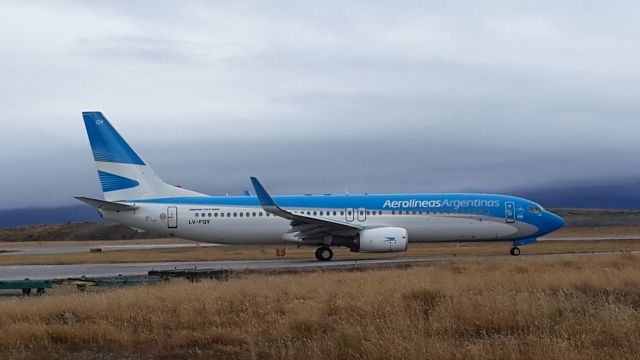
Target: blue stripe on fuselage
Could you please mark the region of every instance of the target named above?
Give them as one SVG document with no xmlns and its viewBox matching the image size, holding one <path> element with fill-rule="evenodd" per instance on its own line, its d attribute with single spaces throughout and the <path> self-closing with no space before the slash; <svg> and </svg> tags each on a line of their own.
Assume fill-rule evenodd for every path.
<svg viewBox="0 0 640 360">
<path fill-rule="evenodd" d="M 273 198 L 279 206 L 287 208 L 313 208 L 324 209 L 333 208 L 337 209 L 346 208 L 365 208 L 371 210 L 385 210 L 452 212 L 470 210 L 484 210 L 485 215 L 504 217 L 505 209 L 504 203 L 510 201 L 522 206 L 534 205 L 534 203 L 524 199 L 502 195 L 468 194 L 401 194 L 377 195 L 304 195 L 274 196 Z M 260 206 L 258 198 L 254 196 L 212 196 L 210 197 L 190 197 L 136 200 L 131 200 L 126 202 L 135 203 L 175 204 L 182 205 L 211 206 L 237 206 L 241 207 L 254 206 Z"/>
</svg>

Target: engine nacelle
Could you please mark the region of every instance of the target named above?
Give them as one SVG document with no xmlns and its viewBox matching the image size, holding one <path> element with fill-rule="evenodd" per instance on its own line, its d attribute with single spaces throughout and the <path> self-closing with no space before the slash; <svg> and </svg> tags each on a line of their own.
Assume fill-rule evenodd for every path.
<svg viewBox="0 0 640 360">
<path fill-rule="evenodd" d="M 360 231 L 357 241 L 357 245 L 355 251 L 375 253 L 398 252 L 403 252 L 407 250 L 408 240 L 408 234 L 406 229 L 397 227 L 383 227 L 381 228 L 367 229 Z"/>
</svg>

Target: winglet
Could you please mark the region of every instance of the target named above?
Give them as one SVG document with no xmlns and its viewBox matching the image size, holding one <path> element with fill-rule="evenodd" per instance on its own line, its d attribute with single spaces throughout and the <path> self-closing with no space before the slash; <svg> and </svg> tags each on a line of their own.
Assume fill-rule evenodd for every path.
<svg viewBox="0 0 640 360">
<path fill-rule="evenodd" d="M 256 177 L 250 177 L 253 186 L 256 194 L 263 208 L 264 207 L 278 207 L 275 202 L 263 186 Z"/>
<path fill-rule="evenodd" d="M 288 219 L 292 219 L 295 217 L 291 213 L 279 207 L 263 186 L 256 177 L 250 177 L 253 187 L 262 207 L 265 211 L 274 215 L 282 217 Z"/>
<path fill-rule="evenodd" d="M 346 228 L 350 230 L 356 229 L 361 231 L 364 227 L 356 224 L 346 223 L 333 219 L 325 219 L 295 214 L 279 207 L 256 177 L 250 177 L 253 187 L 261 205 L 265 212 L 287 219 L 303 223 L 311 223 L 315 224 L 337 226 L 343 229 Z"/>
</svg>

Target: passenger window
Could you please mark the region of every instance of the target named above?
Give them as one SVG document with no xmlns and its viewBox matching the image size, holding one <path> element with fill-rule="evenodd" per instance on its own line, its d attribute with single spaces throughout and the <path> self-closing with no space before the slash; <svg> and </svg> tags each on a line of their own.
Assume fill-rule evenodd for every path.
<svg viewBox="0 0 640 360">
<path fill-rule="evenodd" d="M 212 217 L 212 213 L 208 213 L 208 216 L 209 218 Z"/>
<path fill-rule="evenodd" d="M 254 211 L 252 214 L 253 217 L 256 217 L 256 213 Z"/>
<path fill-rule="evenodd" d="M 199 217 L 199 213 L 195 213 L 195 217 Z"/>
<path fill-rule="evenodd" d="M 237 213 L 235 211 L 233 214 L 233 217 L 237 217 Z"/>
<path fill-rule="evenodd" d="M 246 214 L 246 217 L 250 217 L 250 213 L 248 211 Z"/>
<path fill-rule="evenodd" d="M 392 211 L 391 214 L 394 215 L 395 215 L 395 211 Z"/>
<path fill-rule="evenodd" d="M 366 214 L 369 215 L 370 215 L 370 211 L 366 211 Z"/>
<path fill-rule="evenodd" d="M 214 217 L 218 217 L 218 213 L 214 213 Z"/>
<path fill-rule="evenodd" d="M 336 216 L 337 214 L 337 212 L 335 211 L 333 211 L 333 215 Z"/>
<path fill-rule="evenodd" d="M 242 217 L 243 217 L 243 213 L 239 213 L 239 216 Z"/>
<path fill-rule="evenodd" d="M 262 212 L 258 212 L 258 216 L 261 217 L 263 216 L 263 213 Z"/>
<path fill-rule="evenodd" d="M 319 215 L 322 216 L 324 216 L 324 212 L 322 211 L 320 211 Z"/>
<path fill-rule="evenodd" d="M 344 215 L 344 211 L 340 211 L 340 215 L 343 216 Z"/>
</svg>

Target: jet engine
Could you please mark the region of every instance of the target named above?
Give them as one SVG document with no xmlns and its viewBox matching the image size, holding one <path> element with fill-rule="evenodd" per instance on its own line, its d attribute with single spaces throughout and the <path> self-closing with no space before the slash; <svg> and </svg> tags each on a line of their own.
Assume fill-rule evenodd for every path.
<svg viewBox="0 0 640 360">
<path fill-rule="evenodd" d="M 407 229 L 396 227 L 383 227 L 381 228 L 377 228 L 361 230 L 356 240 L 355 247 L 351 250 L 359 252 L 381 253 L 392 252 L 403 252 L 407 250 L 408 240 Z"/>
</svg>

